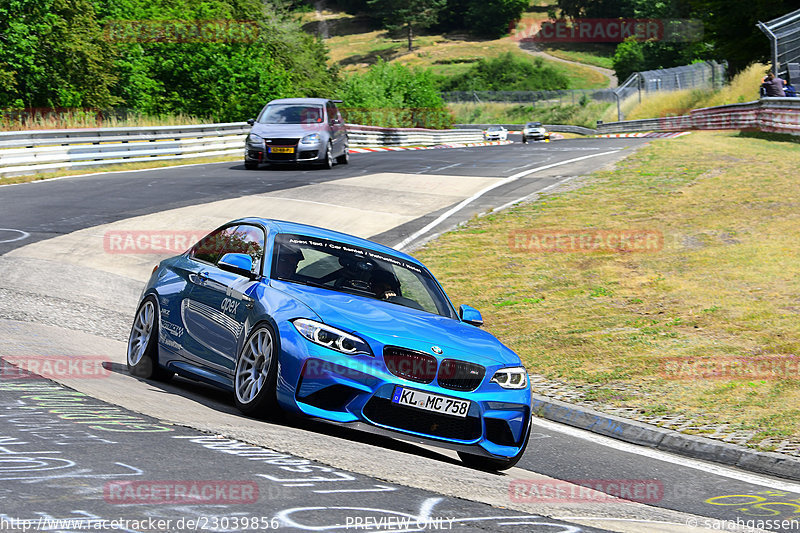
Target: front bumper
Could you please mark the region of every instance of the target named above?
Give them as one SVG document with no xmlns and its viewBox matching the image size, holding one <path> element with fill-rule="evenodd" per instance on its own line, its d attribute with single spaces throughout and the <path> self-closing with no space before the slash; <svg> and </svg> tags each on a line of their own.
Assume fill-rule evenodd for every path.
<svg viewBox="0 0 800 533">
<path fill-rule="evenodd" d="M 545 133 L 532 131 L 533 132 L 523 132 L 523 134 L 526 138 L 536 140 L 546 140 L 550 138 L 550 134 L 549 133 Z"/>
<path fill-rule="evenodd" d="M 288 143 L 276 146 L 260 144 L 247 143 L 245 150 L 245 160 L 259 163 L 284 164 L 316 162 L 324 161 L 325 155 L 325 151 L 322 143 L 310 144 L 299 144 L 296 142 L 293 144 Z M 276 152 L 275 149 L 291 149 L 290 154 L 284 151 Z"/>
<path fill-rule="evenodd" d="M 288 376 L 297 372 L 297 381 L 291 393 L 279 398 L 293 410 L 309 416 L 411 441 L 428 443 L 473 454 L 499 458 L 514 457 L 524 448 L 531 417 L 531 389 L 507 390 L 489 380 L 499 366 L 486 366 L 486 374 L 478 387 L 471 391 L 460 391 L 441 386 L 436 379 L 426 384 L 403 379 L 390 372 L 381 354 L 374 356 L 348 356 L 305 342 L 305 356 L 301 361 L 292 356 L 280 358 L 298 365 L 294 369 L 284 365 L 281 374 L 281 382 L 294 381 Z M 471 402 L 466 417 L 461 417 L 430 411 L 391 402 L 396 386 Z"/>
</svg>

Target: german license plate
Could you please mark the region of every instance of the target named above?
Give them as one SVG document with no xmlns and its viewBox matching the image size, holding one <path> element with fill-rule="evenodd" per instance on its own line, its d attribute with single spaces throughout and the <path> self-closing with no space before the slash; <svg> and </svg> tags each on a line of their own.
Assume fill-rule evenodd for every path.
<svg viewBox="0 0 800 533">
<path fill-rule="evenodd" d="M 396 387 L 392 398 L 392 402 L 400 405 L 404 405 L 420 409 L 461 417 L 466 417 L 471 403 L 468 401 L 438 395 L 401 387 Z"/>
<path fill-rule="evenodd" d="M 270 154 L 271 153 L 294 153 L 294 147 L 269 147 Z"/>
</svg>

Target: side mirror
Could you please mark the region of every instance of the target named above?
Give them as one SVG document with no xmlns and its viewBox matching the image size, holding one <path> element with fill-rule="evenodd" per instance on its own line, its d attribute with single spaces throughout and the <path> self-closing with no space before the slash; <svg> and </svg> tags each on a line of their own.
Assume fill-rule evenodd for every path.
<svg viewBox="0 0 800 533">
<path fill-rule="evenodd" d="M 481 313 L 476 309 L 470 306 L 466 305 L 461 305 L 459 309 L 459 316 L 463 322 L 479 327 L 483 325 L 483 321 Z"/>
<path fill-rule="evenodd" d="M 251 126 L 253 126 L 255 122 L 255 119 L 251 118 L 247 120 L 247 124 Z"/>
<path fill-rule="evenodd" d="M 253 267 L 253 261 L 251 256 L 247 254 L 237 253 L 227 253 L 218 261 L 218 267 L 223 270 L 227 271 L 253 279 L 255 276 L 252 271 Z"/>
</svg>

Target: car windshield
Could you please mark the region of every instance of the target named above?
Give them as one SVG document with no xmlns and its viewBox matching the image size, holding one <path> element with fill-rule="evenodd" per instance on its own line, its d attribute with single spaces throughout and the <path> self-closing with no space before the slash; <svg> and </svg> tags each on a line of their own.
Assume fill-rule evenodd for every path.
<svg viewBox="0 0 800 533">
<path fill-rule="evenodd" d="M 269 124 L 314 124 L 323 122 L 323 111 L 322 106 L 301 104 L 269 104 L 258 119 L 258 123 Z"/>
<path fill-rule="evenodd" d="M 541 127 L 543 123 L 539 122 L 531 122 L 526 125 L 529 127 Z"/>
<path fill-rule="evenodd" d="M 501 131 L 502 128 L 498 126 L 488 127 L 488 131 Z"/>
<path fill-rule="evenodd" d="M 358 295 L 451 318 L 457 317 L 454 309 L 434 278 L 424 267 L 397 257 L 373 250 L 331 240 L 294 234 L 277 234 L 275 241 L 272 261 L 271 278 L 291 282 L 320 287 L 335 291 Z"/>
</svg>

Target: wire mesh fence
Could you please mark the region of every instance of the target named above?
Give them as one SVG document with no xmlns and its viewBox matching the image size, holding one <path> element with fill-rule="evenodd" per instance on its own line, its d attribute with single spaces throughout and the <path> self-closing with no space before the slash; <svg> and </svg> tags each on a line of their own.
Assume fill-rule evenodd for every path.
<svg viewBox="0 0 800 533">
<path fill-rule="evenodd" d="M 800 9 L 764 23 L 760 22 L 757 25 L 771 41 L 771 50 L 773 69 L 780 77 L 787 77 L 794 83 L 800 82 L 800 66 L 796 66 L 800 61 Z"/>
<path fill-rule="evenodd" d="M 637 72 L 630 75 L 627 80 L 613 91 L 623 100 L 637 93 L 643 93 L 665 91 L 672 91 L 684 89 L 707 89 L 712 90 L 721 88 L 725 84 L 727 66 L 725 62 L 706 61 L 689 65 L 663 69 Z"/>
<path fill-rule="evenodd" d="M 444 101 L 453 103 L 468 102 L 480 103 L 487 102 L 498 102 L 528 104 L 580 104 L 589 101 L 614 101 L 615 97 L 612 89 L 601 89 L 599 90 L 561 90 L 539 91 L 452 91 L 440 93 Z"/>
<path fill-rule="evenodd" d="M 634 73 L 621 85 L 615 89 L 535 91 L 453 91 L 440 93 L 446 102 L 472 102 L 476 103 L 491 102 L 498 102 L 552 105 L 553 104 L 584 104 L 588 101 L 607 102 L 614 102 L 640 92 L 675 91 L 673 90 L 702 88 L 713 89 L 720 88 L 725 82 L 726 64 L 708 61 L 672 68 L 646 71 Z"/>
</svg>

